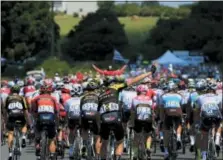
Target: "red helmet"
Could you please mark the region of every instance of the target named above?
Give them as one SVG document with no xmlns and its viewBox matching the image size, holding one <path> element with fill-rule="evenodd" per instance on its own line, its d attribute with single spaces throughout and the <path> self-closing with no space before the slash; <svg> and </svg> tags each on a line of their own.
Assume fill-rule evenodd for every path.
<svg viewBox="0 0 223 160">
<path fill-rule="evenodd" d="M 50 79 L 45 79 L 43 82 L 43 84 L 40 89 L 40 92 L 52 92 L 53 90 L 53 81 Z"/>
<path fill-rule="evenodd" d="M 70 94 L 70 90 L 69 86 L 65 85 L 64 86 L 61 90 L 62 93 L 66 93 Z"/>
<path fill-rule="evenodd" d="M 34 83 L 34 79 L 33 81 L 30 77 L 27 81 L 27 85 L 33 85 Z"/>
<path fill-rule="evenodd" d="M 145 85 L 139 85 L 136 90 L 136 91 L 141 93 L 142 92 L 146 92 L 148 89 L 149 88 Z"/>
<path fill-rule="evenodd" d="M 3 86 L 7 86 L 8 85 L 8 81 L 6 80 L 2 80 L 1 83 L 1 88 Z"/>
</svg>

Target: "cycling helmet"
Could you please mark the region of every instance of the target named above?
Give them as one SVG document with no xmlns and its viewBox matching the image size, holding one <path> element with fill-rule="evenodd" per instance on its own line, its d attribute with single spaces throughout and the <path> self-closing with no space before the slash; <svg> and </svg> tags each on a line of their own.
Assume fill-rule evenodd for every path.
<svg viewBox="0 0 223 160">
<path fill-rule="evenodd" d="M 11 87 L 11 92 L 14 93 L 19 93 L 20 91 L 20 86 L 19 85 L 15 85 Z"/>
<path fill-rule="evenodd" d="M 24 81 L 22 80 L 20 80 L 16 83 L 21 87 L 25 86 L 24 85 Z"/>
<path fill-rule="evenodd" d="M 13 87 L 15 85 L 14 81 L 10 81 L 9 83 L 8 81 L 8 86 L 11 87 Z"/>
<path fill-rule="evenodd" d="M 167 88 L 169 91 L 177 89 L 177 86 L 173 81 L 169 81 L 167 87 Z"/>
<path fill-rule="evenodd" d="M 63 78 L 63 82 L 67 84 L 67 83 L 71 82 L 70 81 L 68 76 L 66 76 Z"/>
<path fill-rule="evenodd" d="M 92 90 L 100 88 L 99 87 L 99 83 L 96 79 L 92 79 L 94 80 L 89 81 L 87 85 L 86 89 Z"/>
<path fill-rule="evenodd" d="M 217 84 L 213 82 L 209 82 L 207 85 L 207 90 L 211 90 L 216 91 L 217 89 Z"/>
<path fill-rule="evenodd" d="M 1 87 L 6 86 L 8 86 L 8 81 L 4 80 L 2 81 L 1 82 Z"/>
<path fill-rule="evenodd" d="M 53 83 L 52 79 L 45 79 L 43 82 L 42 86 L 40 88 L 40 92 L 43 93 L 48 93 L 53 91 Z"/>
<path fill-rule="evenodd" d="M 199 91 L 203 91 L 205 88 L 205 83 L 202 81 L 198 81 L 196 84 L 196 89 Z"/>
<path fill-rule="evenodd" d="M 29 78 L 26 83 L 26 85 L 34 85 L 35 81 L 33 79 Z"/>
<path fill-rule="evenodd" d="M 83 86 L 82 88 L 81 84 L 73 84 L 72 87 L 71 92 L 71 96 L 77 95 L 80 96 L 83 92 Z"/>
<path fill-rule="evenodd" d="M 66 93 L 70 94 L 70 87 L 68 85 L 64 85 L 61 90 L 62 93 Z"/>
<path fill-rule="evenodd" d="M 137 85 L 136 91 L 140 93 L 142 92 L 146 92 L 148 89 L 149 88 L 145 85 L 139 85 L 138 87 Z"/>
<path fill-rule="evenodd" d="M 193 79 L 189 79 L 188 86 L 190 88 L 195 88 L 195 83 Z"/>
</svg>

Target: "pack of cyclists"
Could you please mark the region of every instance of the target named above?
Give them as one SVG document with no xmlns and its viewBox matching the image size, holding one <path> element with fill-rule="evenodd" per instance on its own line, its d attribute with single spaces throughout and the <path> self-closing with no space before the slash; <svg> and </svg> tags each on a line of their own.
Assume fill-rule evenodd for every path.
<svg viewBox="0 0 223 160">
<path fill-rule="evenodd" d="M 173 148 L 170 148 L 171 130 L 173 126 L 175 127 L 176 143 L 176 150 L 181 150 L 183 143 L 182 136 L 183 130 L 186 130 L 190 145 L 190 152 L 196 152 L 200 150 L 202 160 L 208 159 L 209 147 L 209 130 L 214 127 L 214 140 L 216 152 L 220 150 L 222 137 L 222 116 L 223 112 L 222 103 L 222 81 L 210 78 L 195 79 L 185 76 L 174 76 L 170 73 L 168 76 L 156 78 L 156 66 L 153 66 L 149 72 L 132 78 L 127 81 L 123 75 L 124 74 L 92 77 L 86 77 L 81 81 L 74 78 L 76 77 L 61 77 L 56 73 L 54 78 L 48 78 L 38 81 L 31 77 L 29 77 L 24 80 L 18 80 L 10 82 L 3 80 L 1 82 L 1 108 L 2 130 L 1 134 L 7 135 L 7 140 L 9 152 L 8 160 L 12 160 L 14 134 L 13 134 L 15 122 L 20 121 L 22 126 L 21 128 L 22 148 L 26 148 L 27 134 L 27 130 L 34 134 L 35 140 L 36 158 L 41 160 L 41 134 L 42 130 L 46 129 L 49 140 L 48 147 L 50 159 L 55 159 L 60 154 L 63 147 L 69 148 L 69 159 L 77 159 L 77 154 L 84 158 L 88 158 L 88 134 L 90 130 L 93 135 L 94 160 L 104 160 L 108 157 L 106 149 L 110 142 L 110 136 L 113 135 L 115 140 L 114 151 L 111 159 L 120 160 L 124 152 L 129 154 L 132 149 L 133 158 L 138 158 L 136 151 L 140 133 L 144 135 L 145 156 L 144 159 L 150 160 L 152 155 L 152 147 L 157 136 L 165 160 L 170 159 Z M 74 141 L 78 136 L 76 131 L 80 131 L 80 136 L 82 140 L 78 142 L 81 147 L 81 152 L 76 154 Z M 130 130 L 133 135 L 133 146 L 129 148 Z M 186 115 L 185 121 L 187 126 L 183 128 L 182 123 L 183 115 Z"/>
</svg>

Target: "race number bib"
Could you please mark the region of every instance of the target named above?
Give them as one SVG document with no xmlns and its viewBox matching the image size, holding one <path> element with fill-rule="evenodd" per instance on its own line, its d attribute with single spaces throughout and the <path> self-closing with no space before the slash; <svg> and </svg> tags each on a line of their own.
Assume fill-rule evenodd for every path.
<svg viewBox="0 0 223 160">
<path fill-rule="evenodd" d="M 72 104 L 69 109 L 69 113 L 70 112 L 74 115 L 80 115 L 80 105 L 78 104 Z"/>
<path fill-rule="evenodd" d="M 47 113 L 45 112 L 50 113 L 54 113 L 54 107 L 49 105 L 42 105 L 38 107 L 38 113 Z"/>
<path fill-rule="evenodd" d="M 168 101 L 167 103 L 166 101 L 165 108 L 179 108 L 180 106 L 179 102 L 175 101 Z"/>
<path fill-rule="evenodd" d="M 137 107 L 137 111 L 136 109 L 137 115 L 137 119 L 141 120 L 145 120 L 149 118 L 150 118 L 151 112 L 151 108 L 150 107 L 141 106 Z"/>
<path fill-rule="evenodd" d="M 219 109 L 216 103 L 207 103 L 203 105 L 201 109 L 203 111 L 204 111 L 209 114 L 213 114 L 213 111 L 219 110 Z"/>
<path fill-rule="evenodd" d="M 96 103 L 86 103 L 82 105 L 82 110 L 85 111 L 97 111 L 98 107 L 98 104 Z"/>
<path fill-rule="evenodd" d="M 22 110 L 23 109 L 23 105 L 19 102 L 12 102 L 14 103 L 10 103 L 8 106 L 8 109 L 11 110 L 17 109 Z"/>
<path fill-rule="evenodd" d="M 119 109 L 119 105 L 115 103 L 111 103 L 107 104 L 103 104 L 100 110 L 100 114 L 101 113 L 112 111 L 118 111 Z"/>
</svg>

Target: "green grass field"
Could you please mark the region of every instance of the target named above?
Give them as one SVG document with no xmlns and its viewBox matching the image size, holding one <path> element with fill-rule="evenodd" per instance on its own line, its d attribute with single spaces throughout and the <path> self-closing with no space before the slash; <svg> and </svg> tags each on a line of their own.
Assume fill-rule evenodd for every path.
<svg viewBox="0 0 223 160">
<path fill-rule="evenodd" d="M 129 40 L 130 45 L 137 45 L 142 42 L 150 29 L 155 26 L 158 18 L 152 17 L 140 17 L 136 20 L 132 20 L 131 17 L 121 17 L 123 18 L 119 18 L 120 23 L 124 24 L 125 26 L 125 30 Z M 62 37 L 66 36 L 73 27 L 73 26 L 78 24 L 80 20 L 80 18 L 74 18 L 73 16 L 65 15 L 59 15 L 54 17 L 56 22 L 60 27 L 60 33 L 61 37 Z"/>
</svg>

